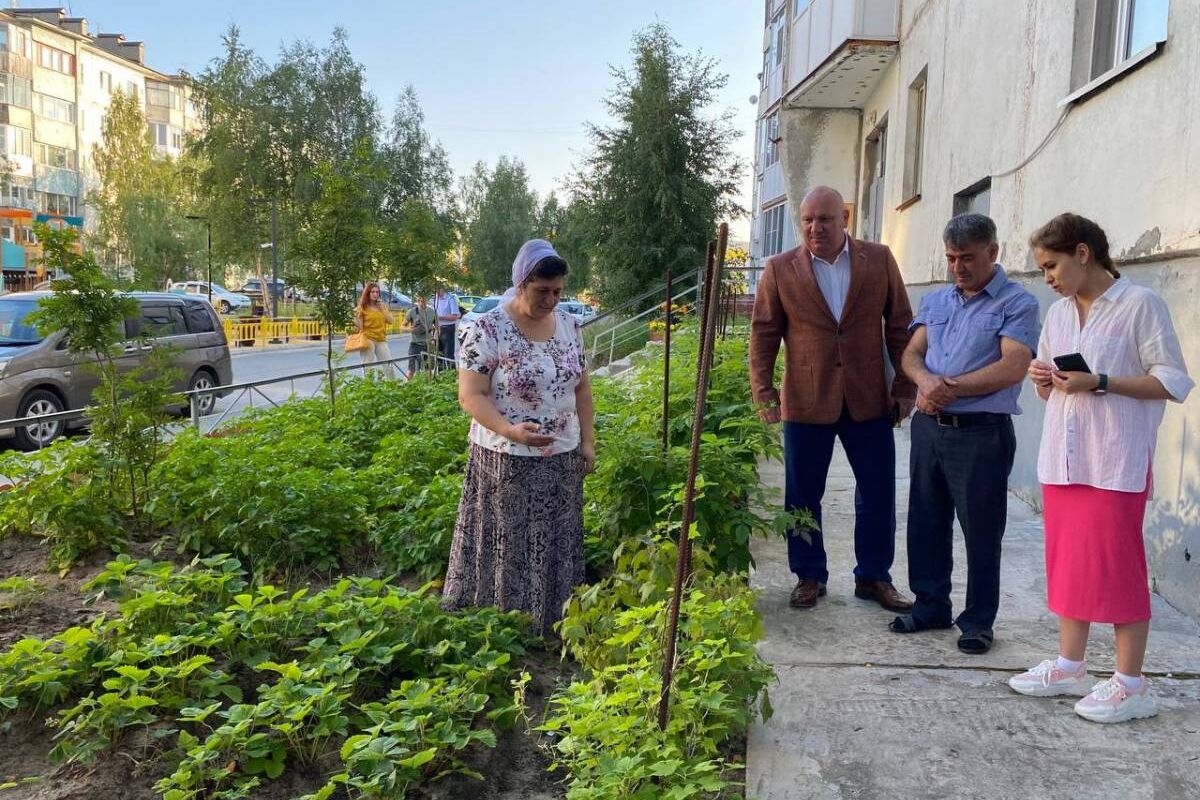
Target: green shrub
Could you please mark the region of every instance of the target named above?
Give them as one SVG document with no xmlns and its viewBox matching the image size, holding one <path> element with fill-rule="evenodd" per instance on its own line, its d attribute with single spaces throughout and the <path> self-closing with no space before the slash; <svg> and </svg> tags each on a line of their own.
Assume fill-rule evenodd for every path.
<svg viewBox="0 0 1200 800">
<path fill-rule="evenodd" d="M 587 676 L 554 694 L 542 731 L 556 734 L 555 765 L 571 772 L 570 800 L 597 800 L 608 797 L 659 798 L 708 798 L 732 784 L 722 776 L 726 766 L 719 746 L 729 738 L 744 734 L 758 709 L 769 717 L 766 687 L 775 678 L 772 669 L 758 657 L 754 647 L 762 632 L 753 594 L 743 576 L 713 571 L 713 558 L 702 548 L 693 552 L 693 570 L 680 611 L 679 640 L 668 727 L 660 731 L 657 723 L 666 617 L 676 558 L 675 546 L 668 541 L 630 541 L 619 551 L 614 575 L 599 584 L 579 591 L 572 599 L 560 630 L 565 647 L 587 671 Z"/>
<path fill-rule="evenodd" d="M 98 548 L 122 549 L 127 537 L 125 532 L 130 510 L 120 505 L 120 494 L 113 491 L 110 474 L 103 466 L 106 457 L 99 447 L 90 441 L 61 440 L 33 455 L 11 452 L 0 455 L 0 473 L 16 484 L 10 489 L 0 493 L 0 535 L 23 534 L 43 537 L 50 544 L 50 561 L 53 568 L 65 570 L 81 556 Z"/>
</svg>

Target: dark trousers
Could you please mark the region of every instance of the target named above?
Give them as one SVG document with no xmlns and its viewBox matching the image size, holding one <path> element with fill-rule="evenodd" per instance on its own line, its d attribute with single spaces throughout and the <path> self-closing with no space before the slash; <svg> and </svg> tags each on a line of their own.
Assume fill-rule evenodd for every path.
<svg viewBox="0 0 1200 800">
<path fill-rule="evenodd" d="M 455 341 L 456 325 L 443 325 L 439 327 L 439 348 L 440 354 L 443 358 L 451 360 L 455 359 Z M 445 362 L 439 366 L 445 368 L 453 368 L 453 364 Z"/>
<path fill-rule="evenodd" d="M 827 560 L 823 539 L 821 506 L 835 438 L 842 442 L 856 480 L 855 509 L 855 578 L 862 580 L 891 581 L 890 570 L 894 559 L 895 537 L 895 448 L 893 427 L 889 417 L 855 422 L 844 408 L 841 418 L 833 424 L 784 423 L 785 504 L 786 510 L 807 509 L 813 516 L 819 530 L 810 531 L 811 543 L 791 531 L 788 538 L 789 566 L 798 577 L 828 582 Z"/>
<path fill-rule="evenodd" d="M 1013 423 L 1008 415 L 988 415 L 985 423 L 959 428 L 940 426 L 934 417 L 918 412 L 913 418 L 907 536 L 910 587 L 915 595 L 914 619 L 932 625 L 950 624 L 952 617 L 953 523 L 956 514 L 964 533 L 967 562 L 966 606 L 955 622 L 965 632 L 991 630 L 998 611 L 1000 588 L 1001 544 L 1006 525 L 1008 480 L 1013 464 L 1016 444 Z"/>
</svg>

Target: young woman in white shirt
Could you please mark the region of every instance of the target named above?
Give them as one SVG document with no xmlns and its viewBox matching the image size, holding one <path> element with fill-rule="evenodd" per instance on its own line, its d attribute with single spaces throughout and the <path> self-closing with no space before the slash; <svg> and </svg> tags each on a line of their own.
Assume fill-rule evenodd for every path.
<svg viewBox="0 0 1200 800">
<path fill-rule="evenodd" d="M 1060 214 L 1034 233 L 1030 241 L 1036 261 L 1048 285 L 1064 297 L 1047 311 L 1037 355 L 1028 372 L 1038 394 L 1047 404 L 1037 471 L 1043 487 L 1048 606 L 1060 619 L 1059 655 L 1008 681 L 1013 690 L 1033 696 L 1081 695 L 1075 713 L 1095 722 L 1120 722 L 1157 714 L 1155 701 L 1142 671 L 1150 618 L 1150 602 L 1143 534 L 1144 511 L 1152 486 L 1151 467 L 1157 434 L 1167 400 L 1182 402 L 1193 388 L 1167 306 L 1157 294 L 1120 277 L 1111 260 L 1106 234 L 1095 222 L 1074 214 Z M 1116 672 L 1111 679 L 1093 685 L 1087 676 L 1086 649 L 1091 623 L 1114 624 L 1116 645 Z"/>
</svg>

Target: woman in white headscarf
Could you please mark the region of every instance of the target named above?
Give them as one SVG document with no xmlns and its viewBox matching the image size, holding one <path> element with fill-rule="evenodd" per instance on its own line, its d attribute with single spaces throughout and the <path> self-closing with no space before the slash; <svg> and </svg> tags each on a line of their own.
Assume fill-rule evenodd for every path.
<svg viewBox="0 0 1200 800">
<path fill-rule="evenodd" d="M 583 582 L 583 479 L 595 466 L 593 404 L 580 325 L 573 317 L 556 309 L 569 267 L 546 240 L 530 240 L 521 247 L 513 264 L 512 287 L 498 306 L 461 329 L 458 339 L 459 403 L 471 416 L 470 452 L 444 589 L 446 607 L 491 606 L 530 613 L 543 635 L 550 633 L 574 587 Z"/>
</svg>

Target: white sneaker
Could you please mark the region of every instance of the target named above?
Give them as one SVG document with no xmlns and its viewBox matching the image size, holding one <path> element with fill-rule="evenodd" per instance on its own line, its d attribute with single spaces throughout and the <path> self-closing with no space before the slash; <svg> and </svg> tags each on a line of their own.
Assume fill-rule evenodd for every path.
<svg viewBox="0 0 1200 800">
<path fill-rule="evenodd" d="M 1049 697 L 1066 695 L 1080 697 L 1086 696 L 1092 690 L 1092 683 L 1087 674 L 1086 664 L 1082 664 L 1077 672 L 1068 672 L 1059 667 L 1056 660 L 1046 660 L 1026 672 L 1009 678 L 1008 685 L 1015 691 L 1025 695 L 1039 697 Z"/>
<path fill-rule="evenodd" d="M 1074 709 L 1077 714 L 1088 720 L 1101 723 L 1116 723 L 1136 719 L 1151 717 L 1157 715 L 1157 707 L 1153 696 L 1149 689 L 1149 681 L 1143 678 L 1141 689 L 1135 692 L 1128 689 L 1116 676 L 1095 685 L 1090 693 L 1075 704 Z"/>
</svg>

